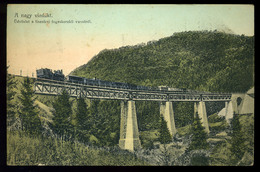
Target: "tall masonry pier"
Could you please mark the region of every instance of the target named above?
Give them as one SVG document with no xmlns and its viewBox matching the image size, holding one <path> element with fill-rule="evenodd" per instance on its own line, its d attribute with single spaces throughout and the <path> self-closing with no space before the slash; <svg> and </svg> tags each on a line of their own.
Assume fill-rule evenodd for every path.
<svg viewBox="0 0 260 172">
<path fill-rule="evenodd" d="M 167 122 L 167 126 L 169 131 L 171 135 L 172 136 L 173 136 L 177 133 L 175 125 L 174 116 L 174 112 L 172 102 L 166 101 L 168 102 L 160 102 L 160 113 L 163 117 L 166 122 Z"/>
<path fill-rule="evenodd" d="M 208 135 L 210 131 L 209 132 L 209 127 L 207 115 L 205 102 L 203 101 L 199 101 L 201 102 L 195 102 L 194 105 L 194 118 L 197 112 L 199 117 L 201 120 L 203 128 L 204 126 L 205 128 L 205 130 Z"/>
<path fill-rule="evenodd" d="M 138 130 L 137 119 L 136 113 L 135 102 L 131 100 L 127 101 L 121 101 L 121 115 L 120 134 L 119 147 L 123 149 L 128 149 L 126 150 L 134 151 L 135 148 L 137 148 L 141 147 L 141 143 L 140 143 Z"/>
</svg>

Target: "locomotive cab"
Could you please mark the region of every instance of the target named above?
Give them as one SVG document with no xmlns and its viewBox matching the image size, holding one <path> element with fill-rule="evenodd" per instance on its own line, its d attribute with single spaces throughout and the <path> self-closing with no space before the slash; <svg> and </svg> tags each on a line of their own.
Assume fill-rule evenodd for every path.
<svg viewBox="0 0 260 172">
<path fill-rule="evenodd" d="M 40 68 L 42 69 L 37 69 L 36 72 L 37 78 L 41 78 L 54 80 L 63 81 L 65 80 L 65 77 L 62 71 L 63 70 L 59 70 L 52 72 L 52 70 L 47 68 Z"/>
<path fill-rule="evenodd" d="M 52 70 L 47 68 L 40 68 L 42 69 L 38 69 L 36 70 L 37 78 L 52 79 Z"/>
</svg>

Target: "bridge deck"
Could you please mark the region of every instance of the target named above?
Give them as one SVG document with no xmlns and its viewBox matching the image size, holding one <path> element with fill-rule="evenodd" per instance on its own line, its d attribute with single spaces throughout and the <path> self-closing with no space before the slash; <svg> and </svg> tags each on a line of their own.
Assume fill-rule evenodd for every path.
<svg viewBox="0 0 260 172">
<path fill-rule="evenodd" d="M 49 95 L 53 95 L 55 96 L 61 94 L 62 90 L 66 90 L 71 97 L 80 97 L 92 99 L 104 99 L 117 100 L 121 100 L 158 101 L 217 101 L 231 101 L 231 93 L 211 93 L 207 92 L 187 91 L 179 92 L 181 91 L 172 91 L 150 90 L 137 90 L 117 88 L 109 87 L 105 87 L 89 85 L 85 85 L 74 83 L 61 81 L 57 81 L 45 79 L 35 80 L 34 88 L 35 94 Z"/>
</svg>

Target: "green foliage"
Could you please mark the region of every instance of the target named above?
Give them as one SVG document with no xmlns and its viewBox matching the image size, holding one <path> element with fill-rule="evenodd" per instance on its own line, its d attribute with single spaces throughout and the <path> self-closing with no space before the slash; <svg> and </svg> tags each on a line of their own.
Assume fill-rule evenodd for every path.
<svg viewBox="0 0 260 172">
<path fill-rule="evenodd" d="M 228 128 L 228 124 L 224 119 L 223 121 L 214 123 L 209 123 L 209 129 L 212 134 L 215 133 L 215 134 L 219 132 L 223 131 Z"/>
<path fill-rule="evenodd" d="M 194 104 L 194 102 L 178 102 L 174 103 L 174 110 L 175 114 L 174 115 L 176 126 L 177 128 L 185 126 L 192 123 L 193 119 L 193 115 L 190 115 L 194 113 L 194 108 L 193 110 Z"/>
<path fill-rule="evenodd" d="M 233 165 L 230 162 L 231 153 L 230 148 L 231 146 L 229 142 L 227 141 L 223 142 L 218 143 L 216 146 L 213 147 L 213 148 L 210 155 L 211 165 L 214 166 L 228 166 Z"/>
<path fill-rule="evenodd" d="M 207 140 L 207 134 L 204 129 L 204 128 L 201 123 L 200 119 L 198 115 L 198 113 L 196 113 L 196 115 L 194 119 L 194 122 L 193 122 L 191 130 L 192 130 L 192 138 L 189 148 L 189 150 L 196 150 L 203 149 L 207 149 L 209 145 L 208 144 L 206 138 Z"/>
<path fill-rule="evenodd" d="M 32 136 L 35 136 L 41 133 L 42 132 L 42 128 L 40 119 L 38 115 L 38 112 L 36 108 L 38 106 L 34 105 L 35 98 L 33 98 L 34 94 L 33 95 L 32 83 L 28 77 L 26 78 L 24 78 L 22 85 L 21 95 L 18 97 L 21 103 L 19 109 L 19 116 L 21 120 L 22 126 L 22 130 L 27 131 L 25 132 Z"/>
<path fill-rule="evenodd" d="M 238 131 L 231 133 L 231 139 L 228 135 L 226 138 L 224 142 L 219 143 L 215 146 L 214 146 L 210 155 L 211 163 L 211 165 L 223 166 L 238 165 L 243 165 L 245 166 L 252 165 L 254 162 L 254 116 L 253 114 L 249 115 L 245 115 L 234 115 L 233 124 L 231 122 L 231 130 L 233 127 L 234 122 L 235 124 L 234 129 Z M 238 124 L 237 126 L 238 122 L 239 120 L 239 126 Z"/>
<path fill-rule="evenodd" d="M 164 166 L 169 166 L 170 164 L 170 160 L 171 156 L 169 151 L 165 143 L 164 143 L 161 150 L 162 155 L 162 159 L 161 157 Z"/>
<path fill-rule="evenodd" d="M 101 51 L 98 55 L 94 56 L 91 61 L 74 70 L 71 74 L 88 78 L 98 78 L 103 80 L 129 83 L 148 86 L 158 86 L 165 85 L 176 88 L 184 88 L 196 90 L 216 92 L 245 92 L 254 85 L 253 75 L 254 61 L 254 37 L 249 37 L 223 33 L 215 31 L 191 31 L 187 32 L 174 33 L 172 36 L 160 39 L 157 41 L 151 41 L 146 44 L 122 47 L 115 49 Z M 156 124 L 159 120 L 155 113 L 158 115 L 159 110 L 154 108 L 159 106 L 149 106 L 153 103 L 140 103 L 137 105 L 138 125 L 141 131 L 159 128 Z M 193 117 L 193 103 L 180 102 L 174 104 L 175 112 L 176 128 L 191 124 Z M 213 105 L 207 107 L 207 113 L 211 114 L 223 108 L 217 102 Z M 211 109 L 211 107 L 217 107 L 217 109 Z"/>
<path fill-rule="evenodd" d="M 7 128 L 10 129 L 12 129 L 11 128 L 15 122 L 16 117 L 15 114 L 15 110 L 16 106 L 14 101 L 14 97 L 16 93 L 14 90 L 15 87 L 16 89 L 16 84 L 17 84 L 12 75 L 8 74 L 8 72 L 7 71 L 7 76 L 6 87 L 7 85 L 6 93 L 6 97 L 7 113 Z M 8 66 L 7 69 L 8 71 Z"/>
<path fill-rule="evenodd" d="M 126 151 L 121 150 L 117 148 L 104 149 L 106 148 L 99 149 L 94 147 L 87 146 L 81 143 L 75 142 L 65 141 L 55 138 L 41 136 L 33 138 L 28 137 L 24 132 L 7 132 L 7 165 L 32 165 L 36 166 L 40 165 L 49 166 L 102 166 L 102 165 L 109 166 L 131 166 L 150 165 L 142 160 L 138 159 L 132 154 Z"/>
<path fill-rule="evenodd" d="M 138 101 L 136 103 L 136 110 L 137 114 L 138 128 L 140 131 L 145 131 L 150 130 L 159 129 L 160 125 L 160 118 L 158 102 L 154 102 Z"/>
<path fill-rule="evenodd" d="M 225 119 L 224 115 L 223 117 L 218 116 L 218 114 L 216 113 L 214 114 L 213 114 L 209 116 L 208 117 L 208 122 L 211 123 L 221 122 L 225 120 Z"/>
<path fill-rule="evenodd" d="M 177 157 L 174 163 L 174 164 L 184 166 L 207 166 L 211 165 L 210 162 L 209 151 L 207 150 L 186 150 L 181 156 Z"/>
<path fill-rule="evenodd" d="M 89 132 L 90 128 L 90 124 L 91 122 L 89 118 L 90 118 L 90 116 L 88 110 L 87 105 L 84 99 L 83 98 L 80 98 L 78 99 L 77 100 L 76 120 L 76 126 L 75 124 L 77 139 L 80 141 L 84 143 L 84 142 L 88 141 Z"/>
<path fill-rule="evenodd" d="M 53 103 L 53 109 L 54 107 L 53 114 L 52 123 L 50 123 L 50 126 L 51 128 L 57 136 L 58 137 L 62 138 L 62 140 L 70 140 L 74 135 L 74 128 L 71 122 L 72 120 L 72 112 L 71 103 L 69 100 L 69 95 L 64 89 L 61 94 L 62 95 L 57 96 L 56 100 Z"/>
<path fill-rule="evenodd" d="M 168 129 L 167 124 L 167 123 L 161 115 L 160 120 L 160 129 L 159 133 L 160 131 L 159 139 L 160 143 L 165 144 L 170 143 L 172 141 L 172 137 Z"/>
<path fill-rule="evenodd" d="M 102 51 L 86 64 L 76 69 L 71 73 L 74 75 L 90 78 L 96 77 L 104 80 L 125 82 L 140 85 L 155 86 L 166 85 L 172 87 L 210 91 L 233 92 L 246 92 L 253 84 L 253 73 L 254 41 L 254 37 L 242 36 L 218 32 L 204 31 L 190 31 L 186 32 L 176 33 L 169 37 L 163 38 L 157 41 L 150 42 L 145 45 L 128 46 L 115 49 Z"/>
<path fill-rule="evenodd" d="M 156 141 L 158 141 L 159 137 L 160 134 L 158 129 L 154 130 L 141 131 L 139 132 L 140 136 L 140 139 L 142 147 L 148 149 L 152 149 L 154 147 L 153 144 Z M 160 122 L 159 123 L 160 125 Z"/>
<path fill-rule="evenodd" d="M 239 119 L 241 127 L 241 133 L 243 133 L 243 138 L 245 142 L 244 143 L 244 150 L 249 154 L 253 155 L 254 153 L 254 137 L 255 139 L 254 132 L 254 114 L 248 115 L 249 114 L 245 115 L 241 115 Z M 252 165 L 253 161 L 251 161 L 250 165 L 251 163 Z M 252 159 L 252 157 L 250 158 Z"/>
<path fill-rule="evenodd" d="M 120 121 L 120 101 L 109 101 L 91 100 L 90 106 L 89 109 L 90 115 L 88 121 L 89 121 L 88 128 L 89 133 L 92 135 L 92 138 L 97 138 L 93 140 L 92 144 L 102 146 L 113 146 L 118 144 L 119 137 Z"/>
<path fill-rule="evenodd" d="M 177 133 L 181 136 L 183 136 L 190 135 L 192 130 L 191 131 L 192 124 L 189 124 L 183 127 L 177 128 Z"/>
<path fill-rule="evenodd" d="M 239 115 L 235 113 L 231 123 L 232 129 L 231 150 L 231 151 L 234 156 L 232 158 L 232 163 L 235 165 L 238 161 L 242 159 L 243 156 L 245 151 L 244 146 L 244 140 L 243 135 L 241 131 L 241 127 L 239 119 Z"/>
<path fill-rule="evenodd" d="M 209 164 L 209 157 L 204 153 L 196 153 L 191 156 L 190 165 L 195 166 L 208 166 Z"/>
<path fill-rule="evenodd" d="M 88 117 L 88 112 L 87 105 L 84 99 L 83 98 L 79 98 L 78 100 L 77 98 L 77 105 L 76 120 L 76 124 L 78 129 L 82 129 L 85 128 L 85 121 L 87 121 Z"/>
<path fill-rule="evenodd" d="M 222 117 L 218 116 L 218 114 L 217 113 L 213 114 L 209 116 L 208 115 L 209 129 L 212 135 L 214 132 L 215 134 L 225 130 L 228 128 L 228 124 L 227 121 L 226 121 L 224 116 Z"/>
</svg>

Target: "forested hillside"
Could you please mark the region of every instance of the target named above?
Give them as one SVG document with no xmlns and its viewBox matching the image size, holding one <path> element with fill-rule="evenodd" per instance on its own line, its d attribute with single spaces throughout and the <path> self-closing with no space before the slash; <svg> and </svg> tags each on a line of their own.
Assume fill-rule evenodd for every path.
<svg viewBox="0 0 260 172">
<path fill-rule="evenodd" d="M 100 79 L 112 81 L 117 81 L 141 85 L 152 86 L 166 85 L 172 87 L 221 92 L 245 92 L 252 87 L 254 82 L 253 78 L 254 48 L 254 37 L 250 37 L 242 35 L 241 36 L 214 31 L 215 32 L 205 31 L 191 31 L 187 32 L 176 33 L 169 37 L 163 38 L 157 41 L 152 41 L 134 46 L 119 47 L 119 49 L 105 50 L 102 51 L 86 64 L 74 70 L 71 74 L 84 77 L 91 78 L 95 77 Z"/>
</svg>

